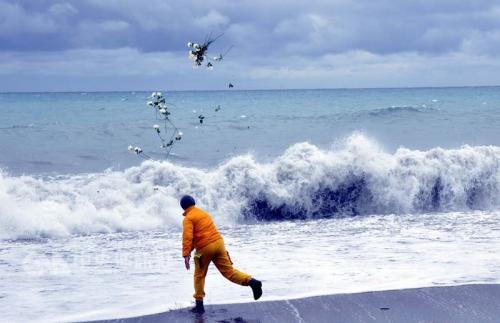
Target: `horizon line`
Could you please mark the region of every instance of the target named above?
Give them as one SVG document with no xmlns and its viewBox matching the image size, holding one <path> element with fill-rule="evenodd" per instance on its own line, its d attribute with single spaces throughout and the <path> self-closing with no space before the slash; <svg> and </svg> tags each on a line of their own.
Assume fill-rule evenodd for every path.
<svg viewBox="0 0 500 323">
<path fill-rule="evenodd" d="M 230 92 L 253 91 L 293 91 L 308 90 L 312 91 L 333 90 L 377 90 L 420 89 L 429 89 L 452 88 L 491 88 L 500 87 L 500 85 L 453 85 L 449 86 L 424 86 L 380 87 L 343 87 L 321 88 L 281 88 L 259 89 L 203 89 L 181 90 L 150 89 L 146 90 L 139 90 L 135 89 L 127 90 L 60 90 L 38 91 L 0 91 L 0 94 L 46 93 L 115 93 L 138 92 L 163 91 L 170 92 Z"/>
</svg>

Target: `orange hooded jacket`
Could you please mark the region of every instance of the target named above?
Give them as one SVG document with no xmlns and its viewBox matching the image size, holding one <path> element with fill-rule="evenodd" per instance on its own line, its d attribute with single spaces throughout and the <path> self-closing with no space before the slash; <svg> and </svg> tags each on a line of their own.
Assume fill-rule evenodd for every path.
<svg viewBox="0 0 500 323">
<path fill-rule="evenodd" d="M 223 238 L 218 231 L 209 214 L 203 210 L 194 206 L 192 206 L 187 208 L 183 214 L 184 216 L 183 224 L 182 251 L 182 256 L 185 257 L 190 255 L 191 251 L 195 248 L 198 250 L 209 244 Z"/>
</svg>

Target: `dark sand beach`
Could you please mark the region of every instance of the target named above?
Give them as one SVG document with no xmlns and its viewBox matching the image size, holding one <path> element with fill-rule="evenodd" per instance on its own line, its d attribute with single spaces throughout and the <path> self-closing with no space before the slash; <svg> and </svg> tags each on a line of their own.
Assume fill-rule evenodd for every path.
<svg viewBox="0 0 500 323">
<path fill-rule="evenodd" d="M 500 285 L 494 284 L 472 284 L 468 285 L 435 287 L 343 294 L 311 297 L 297 299 L 273 301 L 261 301 L 238 304 L 206 305 L 206 314 L 200 315 L 191 314 L 187 308 L 143 316 L 101 321 L 97 322 L 131 323 L 135 322 L 148 323 L 171 322 L 240 322 L 354 322 L 437 322 L 441 323 L 452 322 L 500 322 Z"/>
</svg>

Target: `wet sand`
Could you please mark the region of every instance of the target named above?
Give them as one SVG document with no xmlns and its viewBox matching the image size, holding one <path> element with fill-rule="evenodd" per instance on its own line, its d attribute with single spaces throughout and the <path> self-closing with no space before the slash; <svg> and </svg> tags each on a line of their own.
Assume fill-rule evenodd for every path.
<svg viewBox="0 0 500 323">
<path fill-rule="evenodd" d="M 500 322 L 500 285 L 494 284 L 473 284 L 469 285 L 433 287 L 331 295 L 311 297 L 297 299 L 273 301 L 259 301 L 239 304 L 205 305 L 206 312 L 202 315 L 191 314 L 188 309 L 180 309 L 167 312 L 136 317 L 99 321 L 93 322 L 103 322 L 126 323 L 139 322 L 143 323 L 176 322 L 217 322 L 221 323 L 238 322 L 341 322 L 345 323 L 354 322 L 437 322 L 441 323 L 476 322 Z"/>
</svg>

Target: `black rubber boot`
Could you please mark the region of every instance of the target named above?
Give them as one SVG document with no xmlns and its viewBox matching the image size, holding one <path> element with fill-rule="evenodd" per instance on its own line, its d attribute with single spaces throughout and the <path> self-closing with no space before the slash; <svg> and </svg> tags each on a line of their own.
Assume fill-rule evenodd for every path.
<svg viewBox="0 0 500 323">
<path fill-rule="evenodd" d="M 254 300 L 258 300 L 262 295 L 262 282 L 258 280 L 252 278 L 248 283 L 251 288 L 252 288 Z"/>
<path fill-rule="evenodd" d="M 196 305 L 190 311 L 193 313 L 199 314 L 203 314 L 205 311 L 204 309 L 203 300 L 196 300 Z"/>
</svg>

